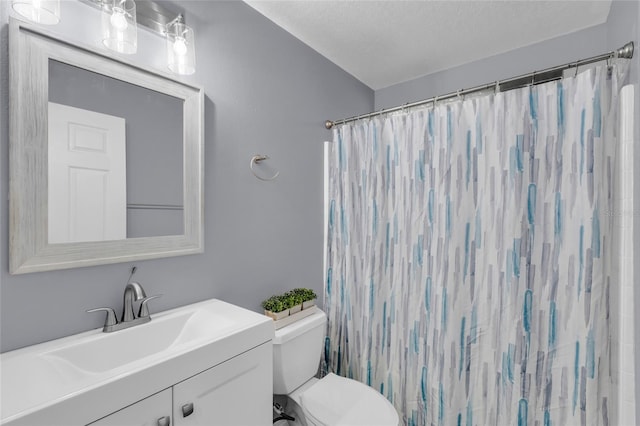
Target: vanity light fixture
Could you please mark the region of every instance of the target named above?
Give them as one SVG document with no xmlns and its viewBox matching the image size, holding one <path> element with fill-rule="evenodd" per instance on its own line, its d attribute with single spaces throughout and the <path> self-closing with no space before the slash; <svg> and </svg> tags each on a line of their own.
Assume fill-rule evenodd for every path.
<svg viewBox="0 0 640 426">
<path fill-rule="evenodd" d="M 166 9 L 164 4 L 151 0 L 79 0 L 88 5 L 102 10 L 102 36 L 103 44 L 108 48 L 117 52 L 130 54 L 137 53 L 137 26 L 140 25 L 166 38 L 167 65 L 171 72 L 182 75 L 189 75 L 195 73 L 196 66 L 195 51 L 195 41 L 193 29 L 185 24 L 184 14 Z M 11 0 L 15 2 L 52 2 L 61 0 Z"/>
<path fill-rule="evenodd" d="M 46 25 L 54 25 L 58 23 L 60 19 L 60 0 L 12 0 L 12 8 L 21 16 L 33 22 Z"/>
<path fill-rule="evenodd" d="M 103 3 L 104 7 L 102 19 L 102 24 L 103 44 L 109 49 L 119 53 L 130 54 L 136 53 L 137 49 L 137 29 L 136 4 L 134 0 L 110 0 Z"/>
<path fill-rule="evenodd" d="M 166 25 L 167 55 L 167 64 L 169 69 L 174 73 L 184 75 L 189 75 L 195 73 L 195 48 L 194 31 L 184 23 L 184 17 L 180 13 L 177 17 Z"/>
</svg>

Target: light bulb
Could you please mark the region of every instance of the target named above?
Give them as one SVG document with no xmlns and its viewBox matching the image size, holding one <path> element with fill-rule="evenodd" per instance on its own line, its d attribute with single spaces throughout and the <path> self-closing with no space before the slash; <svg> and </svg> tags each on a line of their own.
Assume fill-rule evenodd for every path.
<svg viewBox="0 0 640 426">
<path fill-rule="evenodd" d="M 176 37 L 176 38 L 173 44 L 173 49 L 174 53 L 178 56 L 183 56 L 187 54 L 188 50 L 187 46 L 186 41 L 183 37 Z"/>
<path fill-rule="evenodd" d="M 113 14 L 111 15 L 110 22 L 113 27 L 118 31 L 123 31 L 127 29 L 128 25 L 127 20 L 125 16 L 125 12 L 119 8 L 113 8 Z"/>
<path fill-rule="evenodd" d="M 189 75 L 195 73 L 195 48 L 193 30 L 184 23 L 183 15 L 179 15 L 166 26 L 166 36 L 167 64 L 169 69 L 176 74 L 185 75 Z"/>
</svg>

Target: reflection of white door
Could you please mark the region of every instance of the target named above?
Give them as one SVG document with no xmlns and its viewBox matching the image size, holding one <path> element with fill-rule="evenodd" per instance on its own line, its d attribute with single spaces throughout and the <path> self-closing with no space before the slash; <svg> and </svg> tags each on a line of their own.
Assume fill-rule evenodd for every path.
<svg viewBox="0 0 640 426">
<path fill-rule="evenodd" d="M 48 149 L 49 154 L 48 191 L 49 243 L 115 240 L 126 239 L 126 177 L 125 122 L 123 118 L 108 115 L 49 102 Z"/>
</svg>

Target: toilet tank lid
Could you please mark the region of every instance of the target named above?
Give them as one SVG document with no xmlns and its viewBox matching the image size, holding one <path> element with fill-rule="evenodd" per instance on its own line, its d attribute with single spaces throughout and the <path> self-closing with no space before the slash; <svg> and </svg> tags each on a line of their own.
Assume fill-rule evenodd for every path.
<svg viewBox="0 0 640 426">
<path fill-rule="evenodd" d="M 284 343 L 316 327 L 326 325 L 326 314 L 320 309 L 316 308 L 317 311 L 309 316 L 303 318 L 275 331 L 275 336 L 273 340 L 273 344 L 276 345 Z"/>
</svg>

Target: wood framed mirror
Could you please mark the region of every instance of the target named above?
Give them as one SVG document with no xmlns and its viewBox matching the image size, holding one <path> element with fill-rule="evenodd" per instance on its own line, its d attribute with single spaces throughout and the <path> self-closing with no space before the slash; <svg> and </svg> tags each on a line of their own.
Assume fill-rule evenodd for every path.
<svg viewBox="0 0 640 426">
<path fill-rule="evenodd" d="M 11 18 L 9 36 L 10 80 L 10 273 L 17 274 L 192 254 L 203 252 L 203 203 L 204 93 L 202 89 L 173 79 L 170 75 L 140 67 L 85 46 L 62 39 L 38 27 Z"/>
</svg>

